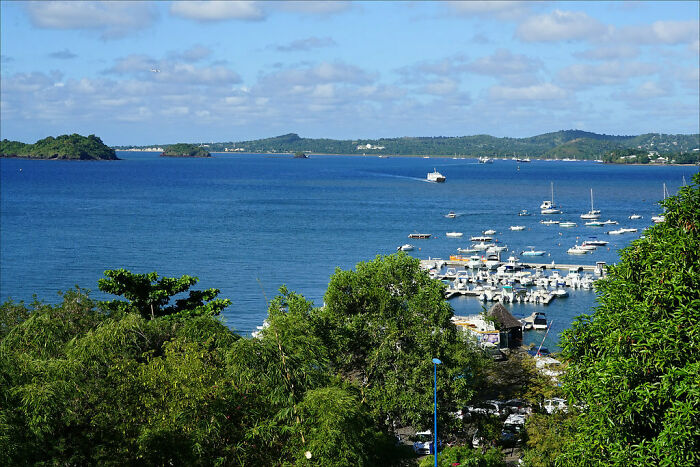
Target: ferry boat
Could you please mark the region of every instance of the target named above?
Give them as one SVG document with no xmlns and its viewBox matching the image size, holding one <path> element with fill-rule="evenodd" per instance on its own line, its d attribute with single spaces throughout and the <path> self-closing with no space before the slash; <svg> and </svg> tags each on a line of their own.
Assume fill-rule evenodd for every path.
<svg viewBox="0 0 700 467">
<path fill-rule="evenodd" d="M 431 182 L 440 183 L 441 183 L 445 182 L 446 178 L 446 177 L 439 172 L 435 169 L 434 168 L 434 172 L 428 173 L 427 176 L 427 180 Z"/>
</svg>

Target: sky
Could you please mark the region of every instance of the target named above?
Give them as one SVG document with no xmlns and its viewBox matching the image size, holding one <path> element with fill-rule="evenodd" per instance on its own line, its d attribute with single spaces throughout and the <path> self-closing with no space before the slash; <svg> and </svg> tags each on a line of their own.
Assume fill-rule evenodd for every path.
<svg viewBox="0 0 700 467">
<path fill-rule="evenodd" d="M 412 136 L 462 136 L 485 134 L 501 137 L 526 137 L 569 128 L 616 135 L 700 133 L 699 1 L 587 2 L 368 2 L 236 1 L 23 2 L 0 0 L 0 138 L 27 142 L 67 133 L 96 134 L 108 145 L 143 145 L 173 143 L 243 141 L 293 133 L 310 138 L 355 139 Z"/>
</svg>

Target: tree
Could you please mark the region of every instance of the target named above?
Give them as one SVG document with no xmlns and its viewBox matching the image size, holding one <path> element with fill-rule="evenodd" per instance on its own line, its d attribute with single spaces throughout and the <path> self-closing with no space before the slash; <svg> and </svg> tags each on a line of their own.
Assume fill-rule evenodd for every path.
<svg viewBox="0 0 700 467">
<path fill-rule="evenodd" d="M 106 278 L 98 279 L 98 286 L 101 291 L 125 297 L 129 302 L 115 300 L 107 303 L 108 307 L 114 311 L 126 311 L 129 307 L 133 307 L 143 316 L 152 319 L 163 316 L 177 316 L 181 317 L 203 315 L 216 316 L 232 302 L 228 299 L 217 299 L 220 290 L 213 288 L 202 291 L 190 291 L 188 297 L 176 300 L 175 305 L 167 306 L 173 296 L 185 292 L 199 280 L 195 277 L 184 275 L 179 278 L 159 277 L 156 272 L 145 274 L 136 274 L 123 269 L 105 271 Z"/>
<path fill-rule="evenodd" d="M 648 229 L 644 237 L 622 251 L 620 264 L 609 268 L 608 277 L 598 283 L 600 304 L 593 315 L 579 317 L 563 335 L 563 356 L 571 361 L 564 383 L 564 390 L 583 407 L 571 442 L 566 446 L 562 463 L 585 465 L 600 463 L 623 465 L 700 465 L 700 372 L 700 234 L 700 174 L 695 174 L 692 185 L 681 189 L 678 195 L 664 201 L 665 221 Z"/>
<path fill-rule="evenodd" d="M 411 425 L 429 427 L 432 419 L 432 394 L 433 365 L 430 359 L 437 357 L 444 363 L 438 367 L 438 392 L 442 426 L 455 421 L 447 412 L 455 411 L 468 401 L 472 394 L 471 384 L 475 369 L 476 353 L 451 321 L 452 310 L 444 297 L 444 285 L 439 281 L 432 280 L 420 268 L 419 261 L 401 253 L 388 256 L 378 256 L 374 261 L 357 264 L 355 272 L 337 269 L 331 278 L 324 300 L 326 306 L 312 311 L 314 327 L 328 349 L 333 368 L 349 380 L 353 381 L 361 388 L 363 401 L 367 402 L 376 420 L 390 429 L 399 426 Z"/>
</svg>

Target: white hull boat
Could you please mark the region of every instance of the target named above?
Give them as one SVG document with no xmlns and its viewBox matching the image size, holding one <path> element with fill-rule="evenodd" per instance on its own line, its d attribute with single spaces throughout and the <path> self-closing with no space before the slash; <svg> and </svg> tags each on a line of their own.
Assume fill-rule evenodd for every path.
<svg viewBox="0 0 700 467">
<path fill-rule="evenodd" d="M 455 238 L 462 237 L 463 235 L 463 233 L 461 232 L 447 232 L 446 235 L 447 237 L 451 237 Z"/>
<path fill-rule="evenodd" d="M 521 231 L 525 229 L 525 226 L 519 225 L 515 225 L 517 226 L 510 226 L 510 230 L 513 231 Z"/>
<path fill-rule="evenodd" d="M 446 178 L 445 176 L 444 176 L 435 169 L 434 168 L 434 172 L 428 173 L 427 176 L 427 180 L 431 182 L 440 183 L 441 183 L 445 182 Z"/>
<path fill-rule="evenodd" d="M 414 250 L 414 246 L 410 244 L 405 244 L 397 248 L 397 250 L 404 251 L 410 251 Z"/>
</svg>

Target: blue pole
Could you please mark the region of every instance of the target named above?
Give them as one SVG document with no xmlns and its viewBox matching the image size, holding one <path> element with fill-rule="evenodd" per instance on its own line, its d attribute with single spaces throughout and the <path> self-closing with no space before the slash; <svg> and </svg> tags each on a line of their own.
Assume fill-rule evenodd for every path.
<svg viewBox="0 0 700 467">
<path fill-rule="evenodd" d="M 437 420 L 437 365 L 443 363 L 438 359 L 433 357 L 432 361 L 434 364 L 434 432 L 434 466 L 437 467 L 438 465 L 438 453 Z"/>
</svg>

